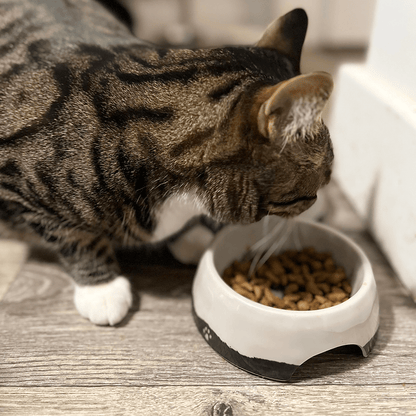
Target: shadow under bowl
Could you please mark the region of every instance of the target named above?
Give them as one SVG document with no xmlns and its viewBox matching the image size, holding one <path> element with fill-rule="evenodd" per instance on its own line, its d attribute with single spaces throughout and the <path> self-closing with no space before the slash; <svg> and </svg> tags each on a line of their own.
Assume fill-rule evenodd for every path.
<svg viewBox="0 0 416 416">
<path fill-rule="evenodd" d="M 375 280 L 369 260 L 359 246 L 343 234 L 325 225 L 298 219 L 294 221 L 292 232 L 279 251 L 312 247 L 319 251 L 331 253 L 336 264 L 344 268 L 352 288 L 351 298 L 341 304 L 324 309 L 312 311 L 296 311 L 277 309 L 249 300 L 236 292 L 224 282 L 221 276 L 224 270 L 235 260 L 241 260 L 248 249 L 263 237 L 263 221 L 246 226 L 233 226 L 223 229 L 203 256 L 198 266 L 192 289 L 194 320 L 199 331 L 207 343 L 224 358 L 234 365 L 253 374 L 273 380 L 288 381 L 300 365 L 312 357 L 335 348 L 346 345 L 358 345 L 366 358 L 374 344 L 379 322 L 379 303 Z M 271 216 L 268 220 L 271 230 L 281 219 Z"/>
</svg>

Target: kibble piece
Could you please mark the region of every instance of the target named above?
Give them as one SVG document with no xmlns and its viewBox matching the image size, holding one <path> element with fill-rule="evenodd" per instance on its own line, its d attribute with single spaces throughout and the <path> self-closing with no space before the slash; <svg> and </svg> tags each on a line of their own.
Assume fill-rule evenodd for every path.
<svg viewBox="0 0 416 416">
<path fill-rule="evenodd" d="M 331 274 L 327 272 L 323 271 L 318 271 L 320 272 L 316 272 L 312 275 L 313 277 L 315 282 L 318 283 L 322 283 L 326 282 L 328 278 Z"/>
<path fill-rule="evenodd" d="M 300 274 L 294 274 L 293 277 L 293 282 L 298 284 L 300 286 L 304 286 L 305 284 L 305 278 Z"/>
<path fill-rule="evenodd" d="M 341 281 L 345 279 L 345 275 L 343 273 L 339 272 L 335 272 L 332 274 L 327 278 L 327 282 L 333 285 L 336 285 L 341 283 Z"/>
<path fill-rule="evenodd" d="M 298 285 L 295 283 L 291 283 L 287 285 L 285 289 L 285 295 L 286 295 L 300 291 L 299 290 L 299 285 Z"/>
<path fill-rule="evenodd" d="M 261 299 L 262 299 L 264 292 L 264 287 L 258 286 L 260 285 L 254 285 L 253 288 L 254 294 L 256 298 L 256 302 L 257 301 Z"/>
<path fill-rule="evenodd" d="M 336 269 L 336 267 L 332 258 L 327 258 L 324 262 L 324 269 L 328 272 L 334 272 Z"/>
<path fill-rule="evenodd" d="M 298 253 L 295 259 L 295 261 L 303 267 L 303 265 L 306 265 L 310 263 L 311 259 L 307 254 L 302 251 Z"/>
<path fill-rule="evenodd" d="M 287 310 L 297 310 L 297 306 L 296 303 L 290 301 L 286 301 L 284 306 L 283 308 Z"/>
<path fill-rule="evenodd" d="M 269 302 L 273 304 L 275 300 L 275 295 L 273 295 L 273 294 L 269 288 L 265 288 L 264 291 L 264 298 Z"/>
<path fill-rule="evenodd" d="M 324 304 L 327 300 L 327 298 L 323 296 L 319 295 L 316 295 L 314 298 L 315 300 L 319 302 L 319 304 Z"/>
<path fill-rule="evenodd" d="M 281 280 L 280 280 L 279 276 L 275 275 L 272 270 L 267 270 L 265 273 L 265 277 L 270 281 L 271 281 L 273 285 L 278 286 L 281 284 Z"/>
<path fill-rule="evenodd" d="M 331 288 L 329 284 L 325 283 L 317 283 L 317 287 L 325 293 L 323 294 L 329 294 L 327 293 L 331 292 Z"/>
<path fill-rule="evenodd" d="M 323 270 L 323 265 L 320 261 L 316 260 L 315 260 L 310 263 L 310 264 L 313 271 L 319 271 Z"/>
<path fill-rule="evenodd" d="M 301 271 L 303 275 L 310 275 L 311 273 L 310 269 L 307 263 L 305 263 L 301 265 Z"/>
<path fill-rule="evenodd" d="M 286 307 L 286 302 L 282 299 L 278 298 L 280 297 L 275 297 L 274 304 L 275 307 L 282 309 Z"/>
<path fill-rule="evenodd" d="M 266 265 L 268 264 L 264 264 L 256 271 L 257 276 L 266 278 L 266 274 L 269 269 L 270 268 Z"/>
<path fill-rule="evenodd" d="M 305 284 L 305 286 L 306 290 L 314 295 L 323 295 L 323 291 L 320 289 L 318 287 L 315 282 L 310 281 Z"/>
<path fill-rule="evenodd" d="M 281 263 L 276 257 L 273 256 L 269 258 L 267 262 L 269 264 L 270 268 L 274 274 L 279 275 L 284 274 L 285 272 L 285 270 Z"/>
<path fill-rule="evenodd" d="M 245 289 L 251 292 L 253 292 L 253 288 L 252 284 L 247 281 L 245 281 L 241 283 L 240 286 Z"/>
<path fill-rule="evenodd" d="M 310 304 L 310 310 L 317 310 L 321 304 L 318 300 L 314 299 Z"/>
<path fill-rule="evenodd" d="M 290 283 L 294 283 L 296 279 L 296 277 L 297 275 L 293 273 L 288 273 L 290 274 L 287 274 L 289 284 Z"/>
<path fill-rule="evenodd" d="M 298 310 L 302 311 L 306 311 L 310 309 L 310 303 L 304 300 L 301 300 L 297 302 L 297 304 Z"/>
<path fill-rule="evenodd" d="M 302 273 L 302 269 L 301 266 L 296 264 L 292 269 L 292 273 L 297 275 Z"/>
<path fill-rule="evenodd" d="M 330 301 L 335 302 L 341 301 L 347 297 L 347 295 L 346 293 L 342 291 L 343 292 L 332 292 L 327 294 L 327 297 Z"/>
<path fill-rule="evenodd" d="M 251 264 L 251 262 L 249 261 L 245 261 L 241 262 L 238 262 L 236 265 L 237 268 L 242 274 L 247 275 L 249 271 Z"/>
<path fill-rule="evenodd" d="M 283 297 L 283 300 L 286 301 L 294 302 L 298 302 L 301 298 L 299 293 L 290 293 L 292 294 L 288 294 Z"/>
<path fill-rule="evenodd" d="M 346 280 L 344 280 L 341 285 L 342 285 L 343 290 L 349 295 L 351 294 L 352 290 L 350 283 Z"/>
<path fill-rule="evenodd" d="M 300 292 L 301 299 L 309 303 L 313 301 L 314 296 L 309 292 Z"/>
<path fill-rule="evenodd" d="M 284 256 L 282 256 L 281 261 L 282 264 L 285 269 L 291 272 L 296 268 L 296 264 L 286 255 Z"/>
<path fill-rule="evenodd" d="M 235 283 L 242 284 L 242 283 L 247 281 L 247 276 L 242 275 L 244 274 L 239 273 L 235 275 L 234 281 Z"/>
<path fill-rule="evenodd" d="M 286 286 L 288 283 L 288 278 L 286 274 L 282 275 L 280 277 L 281 284 L 282 286 Z"/>
<path fill-rule="evenodd" d="M 266 301 L 268 300 L 264 298 L 266 297 L 264 297 L 258 302 L 266 306 L 273 306 L 270 302 Z"/>
<path fill-rule="evenodd" d="M 232 287 L 236 292 L 245 297 L 251 300 L 254 300 L 255 302 L 255 296 L 248 290 L 240 286 L 241 285 L 234 284 Z"/>
<path fill-rule="evenodd" d="M 324 302 L 326 303 L 321 304 L 318 308 L 319 309 L 323 309 L 333 306 L 333 302 L 329 301 Z"/>
<path fill-rule="evenodd" d="M 253 285 L 266 286 L 271 283 L 270 282 L 268 279 L 264 278 L 258 278 L 256 277 L 251 279 L 251 282 Z"/>
</svg>

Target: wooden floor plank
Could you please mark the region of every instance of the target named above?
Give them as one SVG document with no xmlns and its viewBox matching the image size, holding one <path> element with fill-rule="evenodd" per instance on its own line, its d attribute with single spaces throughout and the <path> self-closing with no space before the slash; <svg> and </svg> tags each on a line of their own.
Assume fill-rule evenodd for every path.
<svg viewBox="0 0 416 416">
<path fill-rule="evenodd" d="M 134 388 L 108 387 L 97 389 L 63 388 L 30 388 L 26 389 L 10 388 L 5 392 L 0 387 L 0 414 L 5 415 L 54 415 L 61 414 L 83 416 L 114 415 L 133 416 L 227 416 L 260 415 L 264 416 L 323 415 L 375 415 L 379 416 L 416 415 L 416 386 L 401 384 L 392 386 L 334 386 L 330 390 L 324 386 L 289 386 L 285 385 L 240 387 L 221 387 L 214 385 L 198 387 L 177 387 L 167 386 Z"/>
</svg>

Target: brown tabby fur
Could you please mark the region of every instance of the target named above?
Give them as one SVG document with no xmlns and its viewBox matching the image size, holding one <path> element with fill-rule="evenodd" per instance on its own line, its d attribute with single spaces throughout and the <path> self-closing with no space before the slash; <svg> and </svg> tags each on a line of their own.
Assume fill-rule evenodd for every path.
<svg viewBox="0 0 416 416">
<path fill-rule="evenodd" d="M 224 223 L 248 223 L 257 221 L 268 213 L 289 216 L 299 214 L 314 202 L 317 190 L 329 181 L 332 152 L 328 131 L 321 121 L 315 135 L 283 144 L 282 139 L 261 135 L 258 125 L 258 114 L 263 103 L 273 95 L 274 86 L 299 74 L 299 61 L 277 47 L 233 47 L 210 49 L 164 49 L 148 45 L 135 38 L 124 26 L 92 0 L 0 0 L 0 218 L 13 227 L 37 234 L 60 254 L 64 264 L 78 284 L 90 284 L 110 281 L 119 273 L 113 250 L 113 244 L 131 245 L 150 240 L 157 224 L 156 213 L 169 197 L 178 193 L 195 192 L 212 218 Z M 303 21 L 300 37 L 295 43 L 299 57 L 306 25 Z M 307 19 L 298 11 L 298 20 Z"/>
</svg>

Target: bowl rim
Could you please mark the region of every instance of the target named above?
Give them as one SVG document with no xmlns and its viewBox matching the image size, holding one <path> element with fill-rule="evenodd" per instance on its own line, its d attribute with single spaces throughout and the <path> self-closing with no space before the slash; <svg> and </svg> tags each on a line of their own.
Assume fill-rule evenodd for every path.
<svg viewBox="0 0 416 416">
<path fill-rule="evenodd" d="M 370 293 L 371 285 L 375 284 L 373 270 L 370 262 L 363 250 L 349 237 L 338 230 L 328 225 L 309 220 L 296 218 L 291 220 L 296 222 L 321 229 L 334 235 L 348 244 L 358 255 L 361 261 L 361 266 L 363 269 L 363 281 L 357 291 L 348 299 L 340 304 L 323 309 L 303 311 L 288 310 L 267 306 L 249 299 L 238 293 L 227 284 L 223 279 L 216 268 L 214 259 L 215 251 L 227 236 L 230 233 L 239 226 L 231 226 L 221 230 L 211 245 L 205 253 L 206 266 L 211 270 L 207 270 L 215 280 L 218 285 L 230 296 L 254 310 L 258 309 L 262 313 L 267 313 L 271 315 L 294 316 L 294 314 L 301 316 L 315 317 L 323 315 L 328 315 L 332 313 L 340 313 L 343 309 L 348 310 L 365 300 L 364 298 Z"/>
</svg>

